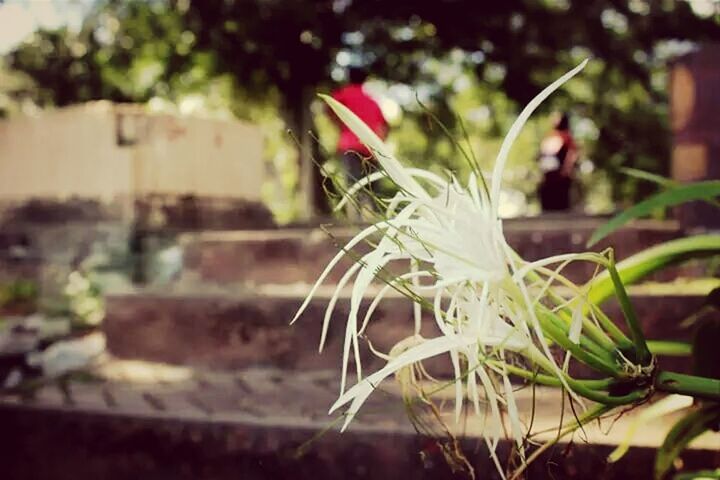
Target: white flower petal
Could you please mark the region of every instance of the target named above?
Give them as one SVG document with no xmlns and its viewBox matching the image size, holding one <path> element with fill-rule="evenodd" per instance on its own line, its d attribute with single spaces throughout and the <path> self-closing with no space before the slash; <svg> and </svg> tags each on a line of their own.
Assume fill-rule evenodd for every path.
<svg viewBox="0 0 720 480">
<path fill-rule="evenodd" d="M 511 429 L 513 436 L 521 456 L 523 452 L 523 438 L 524 440 L 522 425 L 520 421 L 518 408 L 515 399 L 513 388 L 507 375 L 502 375 L 505 393 L 506 404 L 507 404 L 508 415 L 510 419 Z"/>
<path fill-rule="evenodd" d="M 357 136 L 359 140 L 373 152 L 377 160 L 394 182 L 403 189 L 420 198 L 428 196 L 424 189 L 409 175 L 407 171 L 391 153 L 389 149 L 370 127 L 369 127 L 347 107 L 327 95 L 319 95 L 347 127 Z"/>
<path fill-rule="evenodd" d="M 494 165 L 491 184 L 491 200 L 494 212 L 497 215 L 499 204 L 500 187 L 502 182 L 502 176 L 509 151 L 524 125 L 536 108 L 550 95 L 567 81 L 578 73 L 587 65 L 588 58 L 579 65 L 562 76 L 557 80 L 543 90 L 534 98 L 533 98 L 522 111 L 511 127 L 504 139 Z"/>
<path fill-rule="evenodd" d="M 426 341 L 405 351 L 392 360 L 383 368 L 367 377 L 342 394 L 330 409 L 329 414 L 352 400 L 351 405 L 348 410 L 345 422 L 342 428 L 344 431 L 362 405 L 375 388 L 386 378 L 405 366 L 448 352 L 452 349 L 465 346 L 465 342 L 445 337 L 437 337 Z"/>
<path fill-rule="evenodd" d="M 357 262 L 347 270 L 347 271 L 339 281 L 333 294 L 328 303 L 325 314 L 322 327 L 319 348 L 319 352 L 322 352 L 326 339 L 330 321 L 334 308 L 342 290 L 352 276 L 360 269 L 361 265 Z"/>
</svg>

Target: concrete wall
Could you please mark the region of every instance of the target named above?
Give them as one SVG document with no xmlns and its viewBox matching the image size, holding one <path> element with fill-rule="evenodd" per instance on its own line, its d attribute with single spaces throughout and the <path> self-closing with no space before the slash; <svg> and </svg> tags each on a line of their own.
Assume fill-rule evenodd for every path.
<svg viewBox="0 0 720 480">
<path fill-rule="evenodd" d="M 133 165 L 135 193 L 140 195 L 157 193 L 174 195 L 193 194 L 201 196 L 239 198 L 259 201 L 263 176 L 262 139 L 259 129 L 243 123 L 163 115 L 148 117 L 136 117 L 140 128 L 145 129 L 147 133 L 139 139 L 133 160 Z"/>
<path fill-rule="evenodd" d="M 114 116 L 110 104 L 96 104 L 88 107 L 75 107 L 49 112 L 37 117 L 22 117 L 0 122 L 0 200 L 20 201 L 29 198 L 65 198 L 71 196 L 94 198 L 108 201 L 120 194 L 132 193 L 131 151 L 119 148 L 115 144 Z"/>
<path fill-rule="evenodd" d="M 262 138 L 258 128 L 238 122 L 146 114 L 140 107 L 97 102 L 44 113 L 37 117 L 22 117 L 0 122 L 0 201 L 20 201 L 31 198 L 65 198 L 73 196 L 110 201 L 118 198 L 143 196 L 151 194 L 176 195 L 192 194 L 201 197 L 236 198 L 259 202 L 263 175 Z"/>
</svg>

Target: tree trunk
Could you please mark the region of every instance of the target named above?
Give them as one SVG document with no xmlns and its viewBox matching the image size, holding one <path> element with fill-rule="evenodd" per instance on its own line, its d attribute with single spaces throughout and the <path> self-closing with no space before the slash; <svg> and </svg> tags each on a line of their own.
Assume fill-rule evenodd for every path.
<svg viewBox="0 0 720 480">
<path fill-rule="evenodd" d="M 287 105 L 286 122 L 297 142 L 298 181 L 297 192 L 300 203 L 300 220 L 310 220 L 320 215 L 325 215 L 329 213 L 328 203 L 322 186 L 323 178 L 319 166 L 315 163 L 324 160 L 318 157 L 320 152 L 316 145 L 311 133 L 315 131 L 313 119 L 310 108 L 313 97 L 313 90 L 309 88 L 304 88 L 294 94 L 286 96 Z"/>
</svg>

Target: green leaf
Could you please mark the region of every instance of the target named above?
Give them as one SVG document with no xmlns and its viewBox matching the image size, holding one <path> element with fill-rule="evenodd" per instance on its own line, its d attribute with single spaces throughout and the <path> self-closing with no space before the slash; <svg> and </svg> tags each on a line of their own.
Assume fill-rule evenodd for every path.
<svg viewBox="0 0 720 480">
<path fill-rule="evenodd" d="M 684 342 L 665 340 L 647 340 L 648 347 L 652 354 L 658 356 L 683 357 L 691 356 L 693 348 L 691 344 Z"/>
<path fill-rule="evenodd" d="M 692 258 L 700 258 L 720 254 L 720 235 L 708 234 L 695 236 L 673 240 L 651 247 L 624 260 L 616 265 L 622 283 L 627 286 L 640 280 L 650 274 L 670 265 L 682 262 Z M 591 282 L 588 297 L 590 303 L 598 305 L 611 296 L 615 290 L 609 271 L 604 271 Z"/>
<path fill-rule="evenodd" d="M 631 220 L 645 216 L 651 213 L 654 209 L 669 207 L 696 200 L 709 200 L 720 196 L 720 181 L 705 181 L 681 185 L 667 190 L 652 196 L 628 209 L 613 218 L 594 232 L 588 242 L 588 246 L 592 246 Z"/>
<path fill-rule="evenodd" d="M 654 183 L 664 187 L 674 187 L 680 184 L 679 183 L 671 179 L 655 174 L 646 171 L 633 168 L 625 167 L 621 167 L 619 170 L 620 172 L 637 179 L 644 180 Z"/>
<path fill-rule="evenodd" d="M 657 452 L 654 470 L 654 479 L 661 480 L 671 469 L 675 460 L 684 449 L 696 438 L 706 431 L 712 428 L 720 419 L 720 405 L 715 403 L 704 406 L 700 409 L 690 413 L 676 423 L 667 435 L 662 445 Z"/>
<path fill-rule="evenodd" d="M 662 187 L 669 188 L 680 186 L 683 184 L 676 181 L 665 177 L 642 170 L 626 167 L 621 167 L 618 171 L 634 178 L 651 182 L 656 184 Z M 701 199 L 705 202 L 716 207 L 720 208 L 720 202 L 714 199 Z"/>
<path fill-rule="evenodd" d="M 692 406 L 693 401 L 692 397 L 681 395 L 670 395 L 654 403 L 640 412 L 629 424 L 628 428 L 623 438 L 616 448 L 608 457 L 608 461 L 612 463 L 616 462 L 622 458 L 628 451 L 633 438 L 638 430 L 648 423 L 675 412 Z"/>
<path fill-rule="evenodd" d="M 674 476 L 672 480 L 701 480 L 716 479 L 720 479 L 720 468 L 713 470 L 703 470 L 691 472 L 682 473 Z"/>
</svg>

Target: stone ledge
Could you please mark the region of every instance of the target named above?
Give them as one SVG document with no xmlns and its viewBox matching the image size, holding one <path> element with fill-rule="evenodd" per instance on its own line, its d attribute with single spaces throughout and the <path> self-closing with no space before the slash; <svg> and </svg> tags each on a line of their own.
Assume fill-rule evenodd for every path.
<svg viewBox="0 0 720 480">
<path fill-rule="evenodd" d="M 272 295 L 217 293 L 154 293 L 144 292 L 109 296 L 107 300 L 107 315 L 103 327 L 108 339 L 108 348 L 113 354 L 123 358 L 134 358 L 201 367 L 226 369 L 266 366 L 293 369 L 335 368 L 340 361 L 344 336 L 344 327 L 349 308 L 347 296 L 339 301 L 332 319 L 324 352 L 320 356 L 317 351 L 321 327 L 329 297 L 321 295 L 313 300 L 304 314 L 292 327 L 289 323 L 303 299 L 304 290 L 290 289 L 285 296 L 281 290 Z M 697 310 L 704 300 L 702 296 L 669 296 L 657 297 L 645 295 L 633 297 L 634 304 L 648 337 L 654 339 L 690 340 L 691 330 L 681 329 L 678 322 Z M 376 349 L 387 352 L 398 341 L 412 334 L 412 309 L 410 301 L 400 296 L 391 296 L 381 302 L 366 332 Z M 673 370 L 689 371 L 689 359 L 661 358 L 662 365 Z M 370 353 L 363 341 L 362 352 L 369 368 L 379 368 L 384 362 Z M 423 335 L 430 337 L 438 334 L 432 319 L 424 318 Z M 620 324 L 621 314 L 617 304 L 608 304 L 605 311 Z M 437 372 L 446 372 L 448 362 L 429 360 L 429 367 Z M 365 301 L 361 316 L 369 302 Z"/>
<path fill-rule="evenodd" d="M 132 478 L 175 479 L 322 479 L 401 478 L 436 479 L 465 478 L 453 475 L 430 439 L 416 435 L 407 422 L 391 381 L 386 394 L 375 393 L 350 429 L 340 435 L 324 412 L 336 393 L 337 381 L 330 373 L 301 373 L 256 369 L 229 375 L 199 375 L 192 380 L 176 383 L 141 385 L 113 382 L 102 384 L 72 384 L 73 404 L 51 388 L 43 388 L 32 403 L 21 403 L 12 398 L 0 398 L 0 447 L 3 453 L 3 475 L 16 480 L 47 478 L 58 480 L 85 478 L 121 479 Z M 635 446 L 618 464 L 608 465 L 605 459 L 638 411 L 620 416 L 607 435 L 612 419 L 603 422 L 603 428 L 587 425 L 588 444 L 577 434 L 573 442 L 559 445 L 531 466 L 529 478 L 650 478 L 655 449 L 675 418 L 667 418 L 646 426 L 635 439 Z M 464 426 L 458 427 L 463 449 L 481 478 L 498 478 L 483 444 L 478 440 L 482 425 L 472 415 Z M 681 456 L 686 468 L 708 468 L 720 459 L 713 447 L 718 441 L 717 434 L 701 437 L 698 444 Z M 535 426 L 540 429 L 554 425 L 558 418 L 559 391 L 538 388 Z M 531 392 L 527 389 L 518 393 L 519 408 L 527 413 Z M 508 455 L 510 444 L 502 440 L 498 453 L 502 459 Z M 420 460 L 419 451 L 427 453 L 426 462 Z"/>
<path fill-rule="evenodd" d="M 360 228 L 338 227 L 329 230 L 331 236 L 320 229 L 285 229 L 247 232 L 227 231 L 183 235 L 180 240 L 184 253 L 184 276 L 190 283 L 197 284 L 201 282 L 263 284 L 290 284 L 298 282 L 313 282 L 340 248 Z M 594 230 L 605 221 L 596 219 L 559 217 L 550 219 L 540 218 L 511 220 L 506 223 L 506 236 L 509 243 L 524 259 L 533 260 L 561 253 L 584 251 L 586 242 Z M 598 250 L 614 245 L 617 259 L 622 259 L 648 246 L 682 236 L 682 232 L 675 222 L 640 221 L 617 232 L 593 249 Z M 575 262 L 564 271 L 570 278 L 578 281 L 590 278 L 594 271 L 594 266 L 586 262 Z M 349 258 L 342 261 L 330 275 L 329 280 L 337 281 L 354 260 Z M 678 276 L 678 268 L 656 278 L 667 279 Z M 355 254 L 360 256 L 367 248 L 363 245 L 356 249 Z"/>
</svg>

